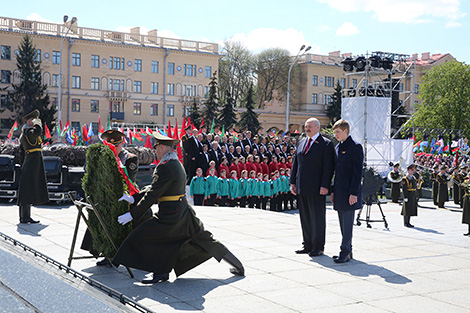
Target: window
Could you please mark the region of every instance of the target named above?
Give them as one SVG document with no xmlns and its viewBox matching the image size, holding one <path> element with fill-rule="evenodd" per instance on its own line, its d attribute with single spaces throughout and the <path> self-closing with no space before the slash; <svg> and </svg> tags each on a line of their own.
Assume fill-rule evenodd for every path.
<svg viewBox="0 0 470 313">
<path fill-rule="evenodd" d="M 94 90 L 99 90 L 99 85 L 100 81 L 98 77 L 92 77 L 91 80 L 91 89 Z"/>
<path fill-rule="evenodd" d="M 120 91 L 120 81 L 119 79 L 115 79 L 114 82 L 114 90 L 116 91 Z"/>
<path fill-rule="evenodd" d="M 99 68 L 100 57 L 97 55 L 92 55 L 91 58 L 91 67 L 94 68 Z"/>
<path fill-rule="evenodd" d="M 151 93 L 154 94 L 158 94 L 158 82 L 151 82 Z"/>
<path fill-rule="evenodd" d="M 72 53 L 72 66 L 81 66 L 81 54 L 79 53 Z"/>
<path fill-rule="evenodd" d="M 150 115 L 154 116 L 158 116 L 158 104 L 151 104 L 150 109 Z"/>
<path fill-rule="evenodd" d="M 141 93 L 142 91 L 142 82 L 140 81 L 134 81 L 134 92 L 137 93 Z"/>
<path fill-rule="evenodd" d="M 113 69 L 113 65 L 114 59 L 113 57 L 110 57 L 110 59 L 109 63 L 110 69 Z"/>
<path fill-rule="evenodd" d="M 313 82 L 312 83 L 313 86 L 318 86 L 318 77 L 317 75 L 313 75 L 312 78 Z"/>
<path fill-rule="evenodd" d="M 99 130 L 99 123 L 95 122 L 93 122 L 91 123 L 93 134 L 98 134 Z"/>
<path fill-rule="evenodd" d="M 205 88 L 204 93 L 205 91 L 204 96 L 206 98 L 208 98 L 210 89 L 210 86 L 205 86 Z"/>
<path fill-rule="evenodd" d="M 197 89 L 196 85 L 184 85 L 184 89 L 183 92 L 185 96 L 196 96 L 196 89 Z"/>
<path fill-rule="evenodd" d="M 114 69 L 118 70 L 121 69 L 121 58 L 117 57 L 114 57 Z"/>
<path fill-rule="evenodd" d="M 60 64 L 61 62 L 61 55 L 60 51 L 53 51 L 52 54 L 52 60 L 53 64 Z"/>
<path fill-rule="evenodd" d="M 333 87 L 334 85 L 334 77 L 326 76 L 325 77 L 325 86 L 328 87 Z"/>
<path fill-rule="evenodd" d="M 196 65 L 186 64 L 184 64 L 184 76 L 196 76 Z"/>
<path fill-rule="evenodd" d="M 318 104 L 318 95 L 315 93 L 313 93 L 312 96 L 312 104 Z"/>
<path fill-rule="evenodd" d="M 324 95 L 325 104 L 328 105 L 330 105 L 332 103 L 332 99 L 331 95 Z"/>
<path fill-rule="evenodd" d="M 183 117 L 186 117 L 190 115 L 190 111 L 191 107 L 189 106 L 183 106 L 182 109 Z"/>
<path fill-rule="evenodd" d="M 212 71 L 210 66 L 205 66 L 205 76 L 206 78 L 210 78 L 212 73 Z"/>
<path fill-rule="evenodd" d="M 346 79 L 345 78 L 341 78 L 340 83 L 340 84 L 343 89 L 346 88 Z"/>
<path fill-rule="evenodd" d="M 414 90 L 415 94 L 418 94 L 419 92 L 419 84 L 415 84 L 414 86 Z"/>
<path fill-rule="evenodd" d="M 11 60 L 11 46 L 3 46 L 2 44 L 1 49 L 1 59 L 6 60 Z"/>
<path fill-rule="evenodd" d="M 169 83 L 167 87 L 167 94 L 170 95 L 174 95 L 174 91 L 175 87 L 174 89 L 175 85 L 173 83 Z"/>
<path fill-rule="evenodd" d="M 90 105 L 91 105 L 90 108 L 90 112 L 95 113 L 99 113 L 99 100 L 91 100 Z"/>
<path fill-rule="evenodd" d="M 76 89 L 80 89 L 81 87 L 81 77 L 79 76 L 72 76 L 72 88 Z"/>
<path fill-rule="evenodd" d="M 11 83 L 11 71 L 7 70 L 1 70 L 1 78 L 0 82 L 2 83 L 9 84 Z"/>
<path fill-rule="evenodd" d="M 139 102 L 134 102 L 134 115 L 141 115 L 141 103 Z"/>
<path fill-rule="evenodd" d="M 134 70 L 137 72 L 141 72 L 142 70 L 142 60 L 140 59 L 135 59 L 134 62 Z"/>
<path fill-rule="evenodd" d="M 5 108 L 7 106 L 8 100 L 8 95 L 1 95 L 0 98 L 0 106 L 1 108 Z"/>
<path fill-rule="evenodd" d="M 52 107 L 57 110 L 58 110 L 58 98 L 54 97 L 51 99 L 51 101 Z"/>
<path fill-rule="evenodd" d="M 167 116 L 171 116 L 170 117 L 174 116 L 174 105 L 168 105 L 167 108 Z"/>
<path fill-rule="evenodd" d="M 169 62 L 168 65 L 168 74 L 170 75 L 174 75 L 175 73 L 175 63 Z"/>
<path fill-rule="evenodd" d="M 154 73 L 158 73 L 159 71 L 159 62 L 157 61 L 152 61 L 151 64 L 151 72 Z"/>
<path fill-rule="evenodd" d="M 357 79 L 352 79 L 352 88 L 356 88 L 357 86 Z"/>
<path fill-rule="evenodd" d="M 41 62 L 41 50 L 39 49 L 37 49 L 36 54 L 36 60 L 37 62 Z"/>
<path fill-rule="evenodd" d="M 58 87 L 59 83 L 59 74 L 53 74 L 52 77 L 52 87 Z"/>
<path fill-rule="evenodd" d="M 72 99 L 72 107 L 71 105 L 72 112 L 80 112 L 80 99 Z"/>
<path fill-rule="evenodd" d="M 71 128 L 76 130 L 76 131 L 80 130 L 80 122 L 74 121 L 72 121 L 71 126 Z"/>
</svg>

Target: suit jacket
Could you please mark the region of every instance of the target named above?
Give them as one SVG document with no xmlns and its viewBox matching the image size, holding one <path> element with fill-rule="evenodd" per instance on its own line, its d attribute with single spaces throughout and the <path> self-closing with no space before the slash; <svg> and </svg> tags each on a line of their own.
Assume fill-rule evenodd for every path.
<svg viewBox="0 0 470 313">
<path fill-rule="evenodd" d="M 200 151 L 202 151 L 202 146 L 198 146 L 197 141 L 198 140 L 194 137 L 192 137 L 187 140 L 185 145 L 187 148 L 188 158 L 197 157 Z"/>
<path fill-rule="evenodd" d="M 336 164 L 333 190 L 334 194 L 334 209 L 343 211 L 348 210 L 353 210 L 362 208 L 362 189 L 361 182 L 362 178 L 363 162 L 364 157 L 362 145 L 356 142 L 349 136 L 344 142 L 336 146 Z M 353 195 L 357 196 L 357 203 L 351 206 L 349 204 L 349 195 Z"/>
<path fill-rule="evenodd" d="M 222 154 L 219 150 L 214 150 L 212 149 L 208 151 L 211 162 L 212 160 L 215 161 L 216 165 L 217 169 L 218 168 L 221 162 Z"/>
<path fill-rule="evenodd" d="M 313 142 L 311 144 L 308 151 L 304 155 L 304 151 L 308 141 L 308 137 L 303 139 L 299 143 L 299 148 L 296 153 L 291 173 L 290 184 L 296 184 L 297 194 L 306 193 L 312 193 L 315 195 L 319 195 L 320 187 L 324 187 L 330 189 L 335 163 L 335 153 L 333 145 L 330 140 L 319 135 L 317 139 Z"/>
<path fill-rule="evenodd" d="M 208 152 L 207 153 L 207 158 L 203 150 L 198 155 L 196 159 L 197 163 L 197 167 L 200 167 L 203 171 L 204 175 L 207 171 L 207 170 L 209 167 L 210 156 Z"/>
</svg>

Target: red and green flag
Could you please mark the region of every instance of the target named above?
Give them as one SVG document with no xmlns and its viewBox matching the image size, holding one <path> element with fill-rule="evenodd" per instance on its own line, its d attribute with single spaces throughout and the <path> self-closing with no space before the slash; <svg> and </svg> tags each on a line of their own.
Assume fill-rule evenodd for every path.
<svg viewBox="0 0 470 313">
<path fill-rule="evenodd" d="M 17 130 L 18 129 L 18 125 L 16 120 L 9 132 L 7 138 L 10 139 L 12 138 L 13 132 Z"/>
<path fill-rule="evenodd" d="M 45 126 L 45 135 L 46 139 L 50 139 L 51 138 L 51 134 L 49 129 L 46 123 Z M 15 122 L 16 124 L 16 121 Z"/>
</svg>

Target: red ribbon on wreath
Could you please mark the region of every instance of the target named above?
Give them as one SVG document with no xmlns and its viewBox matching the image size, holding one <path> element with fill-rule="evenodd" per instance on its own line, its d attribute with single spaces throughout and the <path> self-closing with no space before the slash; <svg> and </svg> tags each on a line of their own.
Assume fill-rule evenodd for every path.
<svg viewBox="0 0 470 313">
<path fill-rule="evenodd" d="M 111 149 L 114 154 L 115 157 L 118 165 L 118 170 L 124 179 L 128 188 L 130 195 L 132 196 L 137 193 L 139 193 L 139 191 L 136 185 L 129 179 L 128 174 L 126 169 L 119 158 L 115 147 L 114 145 L 109 143 L 105 140 L 102 142 Z"/>
</svg>

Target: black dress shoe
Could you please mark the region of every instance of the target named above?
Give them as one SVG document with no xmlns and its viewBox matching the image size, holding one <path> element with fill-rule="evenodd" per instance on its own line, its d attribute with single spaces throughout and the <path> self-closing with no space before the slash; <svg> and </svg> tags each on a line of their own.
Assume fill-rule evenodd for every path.
<svg viewBox="0 0 470 313">
<path fill-rule="evenodd" d="M 20 223 L 28 224 L 32 224 L 39 223 L 39 220 L 36 220 L 38 221 L 31 219 L 33 218 L 28 218 L 26 219 L 20 220 Z"/>
<path fill-rule="evenodd" d="M 309 256 L 313 257 L 320 256 L 324 254 L 324 251 L 322 250 L 314 250 L 310 252 L 309 255 Z"/>
<path fill-rule="evenodd" d="M 244 268 L 243 267 L 239 268 L 232 267 L 234 268 L 230 268 L 230 273 L 231 273 L 238 276 L 245 276 L 244 272 Z"/>
<path fill-rule="evenodd" d="M 104 258 L 100 261 L 96 262 L 96 265 L 99 266 L 110 266 L 110 265 L 106 258 Z"/>
<path fill-rule="evenodd" d="M 152 276 L 149 278 L 143 279 L 141 282 L 144 284 L 153 284 L 155 283 L 167 281 L 169 278 L 169 273 L 163 274 L 158 274 L 152 273 Z"/>
<path fill-rule="evenodd" d="M 333 258 L 333 260 L 337 259 L 340 257 L 337 255 L 335 255 L 331 258 Z M 352 251 L 349 255 L 349 258 L 352 259 L 353 259 L 353 256 Z"/>
<path fill-rule="evenodd" d="M 465 234 L 462 235 L 466 236 L 470 236 L 470 232 L 469 232 Z"/>
<path fill-rule="evenodd" d="M 415 226 L 409 223 L 407 223 L 406 222 L 405 227 L 412 228 Z"/>
<path fill-rule="evenodd" d="M 334 259 L 334 262 L 337 263 L 344 263 L 350 261 L 351 258 L 348 256 L 344 256 L 346 257 L 341 257 Z"/>
<path fill-rule="evenodd" d="M 313 250 L 304 248 L 300 250 L 296 250 L 295 253 L 298 254 L 308 254 Z"/>
</svg>

